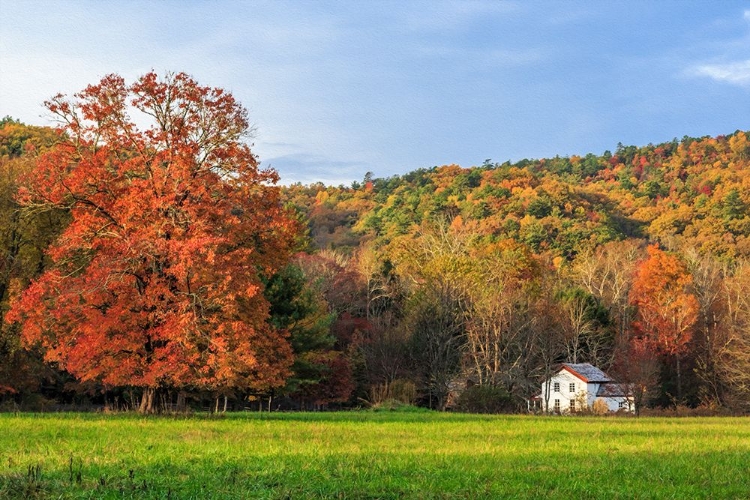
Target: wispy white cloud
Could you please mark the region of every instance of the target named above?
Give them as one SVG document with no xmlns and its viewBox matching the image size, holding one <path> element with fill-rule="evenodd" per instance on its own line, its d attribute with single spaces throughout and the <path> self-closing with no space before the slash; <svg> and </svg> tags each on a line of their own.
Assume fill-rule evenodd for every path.
<svg viewBox="0 0 750 500">
<path fill-rule="evenodd" d="M 684 73 L 685 76 L 708 78 L 717 82 L 744 87 L 750 87 L 750 51 L 748 47 L 750 43 L 750 34 L 747 30 L 747 23 L 750 23 L 750 9 L 745 9 L 742 14 L 742 22 L 738 22 L 736 16 L 731 24 L 734 28 L 745 32 L 741 36 L 713 43 L 714 52 L 719 52 L 711 58 L 713 61 L 696 62 L 688 66 Z"/>
<path fill-rule="evenodd" d="M 747 60 L 722 64 L 710 64 L 698 65 L 692 68 L 690 72 L 694 75 L 708 77 L 714 80 L 742 86 L 750 86 L 750 59 Z M 745 15 L 747 18 L 748 14 L 746 11 Z"/>
</svg>

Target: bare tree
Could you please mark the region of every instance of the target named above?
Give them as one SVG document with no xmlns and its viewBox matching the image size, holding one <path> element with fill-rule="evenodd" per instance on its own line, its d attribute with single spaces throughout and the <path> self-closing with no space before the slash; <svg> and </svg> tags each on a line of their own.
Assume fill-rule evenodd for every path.
<svg viewBox="0 0 750 500">
<path fill-rule="evenodd" d="M 717 359 L 716 367 L 719 375 L 728 387 L 730 394 L 727 403 L 734 408 L 750 411 L 750 262 L 743 260 L 738 263 L 724 282 L 724 290 L 726 301 L 726 308 L 727 334 L 719 346 L 716 353 Z"/>
<path fill-rule="evenodd" d="M 612 350 L 611 339 L 605 326 L 607 322 L 606 313 L 602 309 L 596 298 L 581 288 L 576 287 L 559 291 L 555 310 L 564 339 L 567 352 L 567 361 L 574 363 L 589 362 L 599 366 L 610 366 Z"/>
<path fill-rule="evenodd" d="M 709 255 L 701 255 L 694 249 L 687 249 L 683 254 L 693 278 L 693 293 L 698 301 L 699 311 L 697 330 L 696 368 L 695 372 L 701 384 L 699 391 L 699 396 L 703 404 L 723 404 L 723 390 L 717 367 L 717 351 L 722 343 L 726 342 L 727 336 L 728 317 L 724 315 L 725 305 L 724 273 L 729 270 L 715 258 Z"/>
<path fill-rule="evenodd" d="M 503 385 L 509 394 L 514 394 L 522 376 L 523 368 L 529 361 L 530 345 L 529 330 L 532 320 L 529 308 L 528 296 L 518 283 L 513 283 L 507 278 L 505 282 L 490 281 L 483 286 L 478 285 L 471 290 L 472 301 L 467 320 L 465 348 L 470 365 L 470 371 L 477 379 L 478 385 Z"/>
<path fill-rule="evenodd" d="M 642 258 L 643 254 L 640 244 L 633 240 L 609 242 L 576 258 L 573 267 L 574 280 L 595 297 L 601 300 L 605 306 L 609 308 L 611 317 L 617 322 L 617 342 L 625 342 L 628 338 L 632 313 L 628 298 L 637 262 Z"/>
</svg>

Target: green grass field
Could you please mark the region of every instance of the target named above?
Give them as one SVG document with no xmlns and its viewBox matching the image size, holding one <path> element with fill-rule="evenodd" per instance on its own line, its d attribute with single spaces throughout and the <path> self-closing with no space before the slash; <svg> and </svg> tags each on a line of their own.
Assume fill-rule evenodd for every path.
<svg viewBox="0 0 750 500">
<path fill-rule="evenodd" d="M 0 498 L 466 498 L 750 498 L 750 418 L 589 418 L 510 416 L 484 416 L 419 412 L 352 412 L 348 413 L 235 414 L 217 418 L 199 417 L 179 418 L 89 414 L 0 414 Z"/>
</svg>

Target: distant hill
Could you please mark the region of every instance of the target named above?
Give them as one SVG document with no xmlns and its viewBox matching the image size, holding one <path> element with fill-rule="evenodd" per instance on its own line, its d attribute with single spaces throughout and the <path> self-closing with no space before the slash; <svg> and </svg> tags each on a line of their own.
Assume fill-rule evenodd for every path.
<svg viewBox="0 0 750 500">
<path fill-rule="evenodd" d="M 451 165 L 416 170 L 404 175 L 387 178 L 368 178 L 351 186 L 293 185 L 284 189 L 287 200 L 296 206 L 309 221 L 312 240 L 317 248 L 352 249 L 363 240 L 373 240 L 379 248 L 412 231 L 426 220 L 443 219 L 464 225 L 475 234 L 489 242 L 510 238 L 526 245 L 534 252 L 568 258 L 589 247 L 630 237 L 643 238 L 669 246 L 686 245 L 720 257 L 750 256 L 750 143 L 747 132 L 737 131 L 727 136 L 676 139 L 670 142 L 640 147 L 619 145 L 614 153 L 607 151 L 600 155 L 573 156 L 500 163 L 485 162 L 482 166 L 467 168 Z"/>
</svg>

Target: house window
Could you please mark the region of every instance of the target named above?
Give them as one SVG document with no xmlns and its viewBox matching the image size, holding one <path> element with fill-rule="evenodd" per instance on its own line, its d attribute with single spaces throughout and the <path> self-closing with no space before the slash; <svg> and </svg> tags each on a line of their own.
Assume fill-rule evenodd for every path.
<svg viewBox="0 0 750 500">
<path fill-rule="evenodd" d="M 555 399 L 554 404 L 554 411 L 558 413 L 560 412 L 560 401 L 559 399 Z"/>
<path fill-rule="evenodd" d="M 554 392 L 560 392 L 560 384 L 559 382 L 555 382 L 554 385 Z"/>
<path fill-rule="evenodd" d="M 571 393 L 575 393 L 575 383 L 570 383 L 569 386 L 569 390 Z"/>
<path fill-rule="evenodd" d="M 576 400 L 572 399 L 570 401 L 570 411 L 571 413 L 575 412 L 575 401 Z"/>
<path fill-rule="evenodd" d="M 620 401 L 619 404 L 619 408 L 622 409 L 626 407 L 626 403 L 624 401 Z"/>
</svg>

